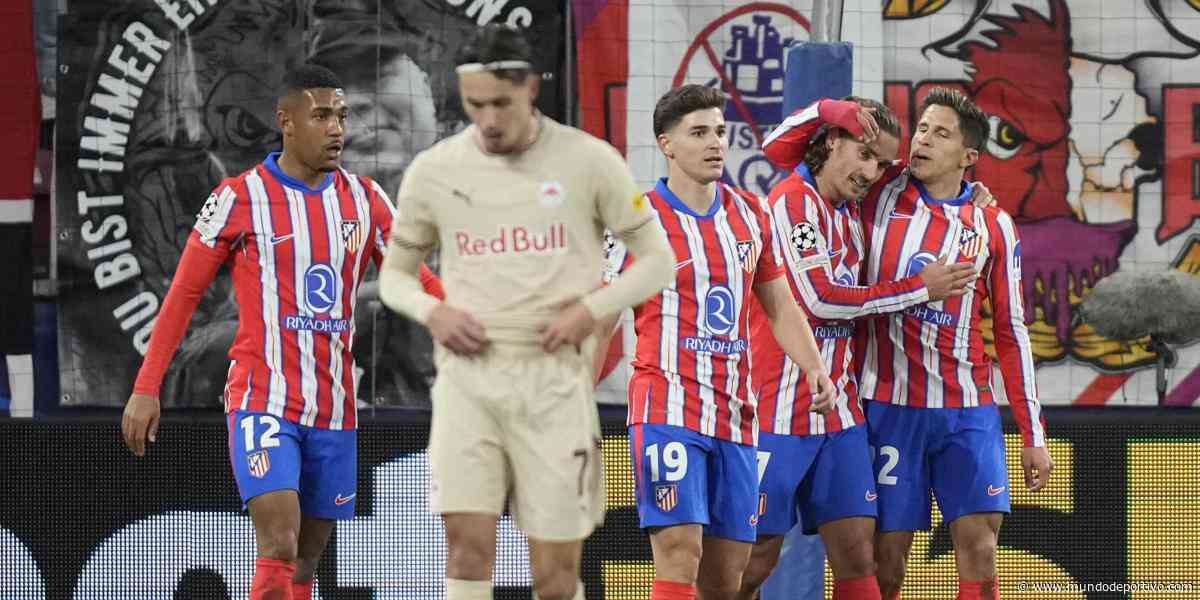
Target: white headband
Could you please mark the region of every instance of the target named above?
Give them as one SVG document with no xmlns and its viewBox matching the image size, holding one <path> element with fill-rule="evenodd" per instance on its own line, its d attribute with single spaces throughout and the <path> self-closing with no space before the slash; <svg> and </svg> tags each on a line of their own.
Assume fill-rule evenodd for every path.
<svg viewBox="0 0 1200 600">
<path fill-rule="evenodd" d="M 532 67 L 530 62 L 519 60 L 504 60 L 485 63 L 479 63 L 479 62 L 462 64 L 456 67 L 456 73 L 462 74 L 464 73 L 487 72 L 502 70 L 531 69 Z"/>
</svg>

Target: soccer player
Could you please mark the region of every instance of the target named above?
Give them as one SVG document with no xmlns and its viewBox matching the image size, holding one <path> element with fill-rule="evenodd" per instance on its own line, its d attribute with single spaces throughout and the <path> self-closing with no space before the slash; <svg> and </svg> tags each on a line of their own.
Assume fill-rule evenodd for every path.
<svg viewBox="0 0 1200 600">
<path fill-rule="evenodd" d="M 833 574 L 835 600 L 879 600 L 873 553 L 876 490 L 853 362 L 853 339 L 859 317 L 896 311 L 963 292 L 974 274 L 971 264 L 934 262 L 917 275 L 868 287 L 857 286 L 866 249 L 857 203 L 896 159 L 901 125 L 889 109 L 873 100 L 850 98 L 845 101 L 816 103 L 790 120 L 823 123 L 830 120 L 829 112 L 846 111 L 855 116 L 862 109 L 871 111 L 878 131 L 860 138 L 837 126 L 826 127 L 812 142 L 803 163 L 771 191 L 769 202 L 778 238 L 785 244 L 787 272 L 792 292 L 808 314 L 836 391 L 835 410 L 823 415 L 810 413 L 812 393 L 798 366 L 781 351 L 759 310 L 751 312 L 752 373 L 757 389 L 760 424 L 758 455 L 762 473 L 758 537 L 738 598 L 751 600 L 776 564 L 784 535 L 796 524 L 799 507 L 805 533 L 822 535 Z"/>
<path fill-rule="evenodd" d="M 689 84 L 664 93 L 655 106 L 653 126 L 659 147 L 668 160 L 669 174 L 647 194 L 676 254 L 675 278 L 671 285 L 633 311 L 638 339 L 629 390 L 628 421 L 640 524 L 649 531 L 656 573 L 651 600 L 681 600 L 695 598 L 731 598 L 737 593 L 755 535 L 758 512 L 758 470 L 755 449 L 758 427 L 750 382 L 748 313 L 752 297 L 760 302 L 779 343 L 813 386 L 814 406 L 829 410 L 834 392 L 807 321 L 784 280 L 778 245 L 765 204 L 753 194 L 719 182 L 728 145 L 723 109 L 727 100 L 719 89 Z M 642 259 L 635 251 L 634 267 Z"/>
<path fill-rule="evenodd" d="M 992 308 L 992 331 L 1003 377 L 1003 389 L 1023 437 L 1022 464 L 1026 486 L 1034 492 L 1043 488 L 1054 465 L 1046 448 L 1044 420 L 1036 392 L 1033 360 L 1022 305 L 1019 235 L 1010 216 L 996 207 L 981 208 L 970 203 L 964 173 L 978 158 L 989 135 L 988 118 L 968 97 L 947 88 L 934 88 L 925 99 L 912 139 L 908 164 L 891 168 L 867 195 L 861 212 L 870 248 L 864 278 L 868 285 L 899 280 L 920 272 L 940 256 L 972 264 L 981 276 L 962 294 L 868 322 L 860 390 L 867 403 L 869 442 L 874 447 L 879 519 L 875 550 L 882 597 L 898 598 L 914 531 L 931 529 L 931 488 L 951 532 L 958 571 L 960 599 L 998 598 L 996 550 L 1003 514 L 1011 511 L 1003 433 L 993 394 L 992 360 L 984 351 L 982 308 L 986 301 Z M 799 163 L 815 129 L 793 116 L 768 139 L 763 150 L 776 166 L 790 167 Z M 835 124 L 855 133 L 863 132 L 855 111 L 842 111 Z"/>
<path fill-rule="evenodd" d="M 347 116 L 346 97 L 336 75 L 322 67 L 303 64 L 285 75 L 277 107 L 277 123 L 282 132 L 283 148 L 249 171 L 220 182 L 203 207 L 184 249 L 121 423 L 125 442 L 139 457 L 156 437 L 160 413 L 158 395 L 163 376 L 200 300 L 222 265 L 230 264 L 240 311 L 225 393 L 230 458 L 238 488 L 256 529 L 257 553 L 251 600 L 311 599 L 314 571 L 336 520 L 353 518 L 356 492 L 356 409 L 351 348 L 355 299 L 369 262 L 381 263 L 395 210 L 377 183 L 339 168 Z M 423 275 L 427 289 L 436 292 L 437 279 L 426 270 Z"/>
<path fill-rule="evenodd" d="M 669 282 L 675 257 L 623 158 L 612 147 L 583 132 L 554 122 L 533 108 L 541 76 L 533 69 L 533 48 L 517 29 L 495 25 L 484 27 L 458 52 L 456 69 L 464 108 L 473 125 L 419 154 L 404 175 L 397 200 L 402 208 L 392 231 L 392 247 L 381 272 L 381 298 L 389 306 L 427 325 L 436 341 L 437 376 L 432 391 L 433 413 L 428 452 L 431 470 L 430 507 L 442 516 L 447 536 L 446 593 L 448 600 L 491 599 L 497 520 L 507 502 L 519 526 L 528 535 L 535 595 L 542 600 L 583 599 L 583 590 L 578 578 L 582 542 L 603 519 L 605 498 L 602 484 L 599 419 L 593 395 L 594 328 L 621 310 L 643 301 Z M 601 288 L 603 231 L 607 226 L 639 259 L 613 283 Z M 440 302 L 422 291 L 416 277 L 421 260 L 438 245 L 447 300 Z"/>
</svg>

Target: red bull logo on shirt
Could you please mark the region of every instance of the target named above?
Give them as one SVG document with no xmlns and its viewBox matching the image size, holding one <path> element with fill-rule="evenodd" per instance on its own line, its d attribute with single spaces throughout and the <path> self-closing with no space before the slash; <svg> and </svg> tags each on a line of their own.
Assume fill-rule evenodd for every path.
<svg viewBox="0 0 1200 600">
<path fill-rule="evenodd" d="M 490 237 L 482 236 L 478 237 L 467 231 L 459 230 L 454 233 L 458 255 L 462 257 L 478 257 L 510 255 L 516 255 L 528 253 L 543 254 L 561 254 L 567 251 L 567 235 L 565 223 L 555 222 L 544 230 L 534 230 L 522 225 L 513 226 L 507 225 L 499 225 L 496 236 Z"/>
</svg>

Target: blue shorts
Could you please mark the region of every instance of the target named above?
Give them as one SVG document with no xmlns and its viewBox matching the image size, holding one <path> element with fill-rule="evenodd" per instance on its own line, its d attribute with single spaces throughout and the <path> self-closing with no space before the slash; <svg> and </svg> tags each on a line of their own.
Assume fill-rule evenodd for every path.
<svg viewBox="0 0 1200 600">
<path fill-rule="evenodd" d="M 683 524 L 702 524 L 706 535 L 750 543 L 756 541 L 756 525 L 758 517 L 758 493 L 755 447 L 711 437 L 679 426 L 655 424 L 638 424 L 630 427 L 630 445 L 640 523 L 643 528 L 665 527 Z"/>
<path fill-rule="evenodd" d="M 241 498 L 245 504 L 256 496 L 280 490 L 297 490 L 302 514 L 315 518 L 345 520 L 353 519 L 357 484 L 357 430 L 330 430 L 303 426 L 273 415 L 238 410 L 227 415 L 230 460 Z"/>
<path fill-rule="evenodd" d="M 1009 484 L 1001 419 L 996 405 L 962 408 L 916 408 L 869 401 L 867 405 L 869 440 L 875 454 L 874 466 L 877 480 L 879 512 L 878 531 L 928 531 L 931 527 L 931 488 L 946 523 L 950 523 L 963 515 L 988 512 L 1010 513 Z"/>
<path fill-rule="evenodd" d="M 758 452 L 759 467 L 762 473 L 758 535 L 783 535 L 797 523 L 797 510 L 806 536 L 816 534 L 820 526 L 836 520 L 853 517 L 876 517 L 876 489 L 865 427 L 853 427 L 846 430 L 825 434 L 802 436 L 760 433 Z"/>
</svg>

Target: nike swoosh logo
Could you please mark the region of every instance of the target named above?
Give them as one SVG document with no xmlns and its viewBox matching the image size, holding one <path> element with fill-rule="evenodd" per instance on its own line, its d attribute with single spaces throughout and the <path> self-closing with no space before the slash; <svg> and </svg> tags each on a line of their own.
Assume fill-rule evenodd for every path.
<svg viewBox="0 0 1200 600">
<path fill-rule="evenodd" d="M 469 205 L 471 204 L 471 199 L 469 195 L 457 189 L 452 189 L 452 195 L 462 200 Z"/>
<path fill-rule="evenodd" d="M 996 496 L 1004 492 L 1005 486 L 997 488 L 993 486 L 989 485 L 986 493 L 990 496 Z"/>
<path fill-rule="evenodd" d="M 352 494 L 349 496 L 343 496 L 339 493 L 335 499 L 335 505 L 340 506 L 344 505 L 350 502 L 355 498 L 356 494 Z"/>
<path fill-rule="evenodd" d="M 679 262 L 675 266 L 675 270 L 679 270 L 685 267 L 693 262 L 693 259 L 689 259 Z"/>
<path fill-rule="evenodd" d="M 288 235 L 277 236 L 273 236 L 270 240 L 271 245 L 276 245 L 283 242 L 288 240 L 294 237 L 294 234 L 286 234 Z"/>
<path fill-rule="evenodd" d="M 889 219 L 909 219 L 913 218 L 913 215 L 904 214 L 896 212 L 897 211 L 892 211 L 889 215 Z"/>
<path fill-rule="evenodd" d="M 868 502 L 874 502 L 877 498 L 877 494 L 867 491 L 865 494 L 865 500 Z"/>
</svg>

